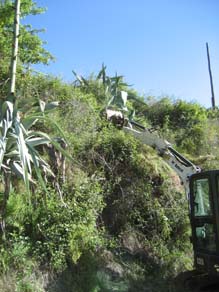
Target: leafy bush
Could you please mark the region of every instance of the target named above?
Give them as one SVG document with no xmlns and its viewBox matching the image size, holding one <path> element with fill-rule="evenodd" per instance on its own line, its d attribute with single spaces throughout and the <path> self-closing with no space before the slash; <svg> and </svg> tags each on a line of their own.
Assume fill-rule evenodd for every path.
<svg viewBox="0 0 219 292">
<path fill-rule="evenodd" d="M 9 201 L 9 206 L 10 214 L 8 214 L 8 222 L 10 230 L 9 238 L 13 243 L 13 266 L 16 265 L 17 258 L 15 255 L 15 239 L 17 239 L 19 248 L 16 252 L 23 252 L 27 254 L 32 254 L 41 265 L 49 262 L 52 268 L 56 270 L 63 270 L 66 266 L 67 261 L 77 262 L 83 252 L 100 247 L 103 243 L 101 232 L 96 224 L 97 219 L 103 207 L 101 189 L 95 179 L 89 179 L 80 172 L 80 177 L 77 182 L 74 178 L 74 186 L 70 185 L 65 187 L 63 195 L 65 201 L 65 205 L 53 190 L 48 190 L 48 194 L 46 198 L 42 196 L 42 192 L 37 191 L 32 199 L 33 207 L 28 206 L 28 202 L 24 196 L 12 195 Z M 26 259 L 26 257 L 18 256 L 20 265 L 22 266 L 22 258 Z M 10 262 L 5 262 L 7 259 L 1 264 L 10 267 Z"/>
</svg>

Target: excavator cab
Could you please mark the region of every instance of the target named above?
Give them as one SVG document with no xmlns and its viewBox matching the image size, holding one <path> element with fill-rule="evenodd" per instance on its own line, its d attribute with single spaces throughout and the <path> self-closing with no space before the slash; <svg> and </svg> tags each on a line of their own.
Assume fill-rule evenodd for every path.
<svg viewBox="0 0 219 292">
<path fill-rule="evenodd" d="M 191 211 L 190 216 L 192 231 L 192 240 L 194 252 L 194 261 L 196 270 L 201 272 L 205 272 L 211 275 L 215 275 L 219 276 L 219 170 L 212 170 L 194 174 L 190 178 L 190 205 Z"/>
</svg>

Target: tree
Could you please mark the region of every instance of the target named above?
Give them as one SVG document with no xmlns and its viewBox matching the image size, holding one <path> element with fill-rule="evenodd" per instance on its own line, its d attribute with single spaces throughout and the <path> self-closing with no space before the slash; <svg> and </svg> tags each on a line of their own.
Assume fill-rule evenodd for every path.
<svg viewBox="0 0 219 292">
<path fill-rule="evenodd" d="M 9 66 L 11 55 L 11 50 L 13 37 L 14 15 L 14 3 L 10 0 L 1 0 L 0 5 L 0 69 L 0 94 L 4 96 L 4 98 L 7 93 L 7 88 L 9 80 Z M 37 34 L 40 30 L 33 29 L 31 25 L 20 25 L 19 42 L 19 46 L 18 71 L 18 79 L 27 67 L 28 68 L 33 64 L 41 63 L 48 64 L 49 61 L 53 59 L 52 55 L 43 47 L 44 43 Z M 36 3 L 31 0 L 21 0 L 21 19 L 28 15 L 36 15 L 44 12 L 45 9 L 37 7 Z"/>
<path fill-rule="evenodd" d="M 6 100 L 1 100 L 0 121 L 0 167 L 3 178 L 4 186 L 4 192 L 0 202 L 0 217 L 2 231 L 4 232 L 5 228 L 5 217 L 8 197 L 9 197 L 12 179 L 12 174 L 22 178 L 28 190 L 31 182 L 34 183 L 34 177 L 32 168 L 34 168 L 36 175 L 40 182 L 44 185 L 44 181 L 41 174 L 41 170 L 52 173 L 49 166 L 43 158 L 39 154 L 36 148 L 39 145 L 51 143 L 57 148 L 62 151 L 58 143 L 42 132 L 32 130 L 31 128 L 37 121 L 46 119 L 45 112 L 58 104 L 56 103 L 50 103 L 48 107 L 44 102 L 39 100 L 39 107 L 35 108 L 31 108 L 31 113 L 30 115 L 23 113 L 23 118 L 18 108 L 18 104 L 15 92 L 16 74 L 18 51 L 19 28 L 20 8 L 21 0 L 15 0 L 15 9 L 13 37 L 13 47 L 11 59 L 11 67 L 10 86 Z M 7 5 L 10 2 L 6 2 Z"/>
</svg>

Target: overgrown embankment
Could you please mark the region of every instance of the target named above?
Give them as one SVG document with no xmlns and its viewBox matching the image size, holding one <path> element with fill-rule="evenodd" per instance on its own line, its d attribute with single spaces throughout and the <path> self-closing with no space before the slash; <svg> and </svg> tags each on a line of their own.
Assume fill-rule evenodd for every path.
<svg viewBox="0 0 219 292">
<path fill-rule="evenodd" d="M 7 291 L 166 291 L 172 287 L 172 278 L 183 270 L 192 268 L 192 248 L 189 240 L 190 232 L 186 197 L 178 178 L 153 149 L 139 142 L 107 122 L 101 113 L 108 99 L 105 84 L 92 77 L 83 83 L 66 84 L 57 78 L 29 75 L 26 83 L 20 83 L 20 105 L 27 108 L 33 104 L 40 98 L 46 102 L 56 100 L 60 101 L 60 107 L 48 115 L 62 128 L 68 145 L 67 151 L 72 160 L 66 160 L 64 181 L 61 169 L 56 167 L 59 161 L 51 160 L 50 152 L 43 148 L 38 149 L 56 173 L 56 179 L 60 177 L 58 190 L 53 178 L 48 176 L 47 191 L 36 185 L 31 193 L 27 193 L 19 179 L 12 179 L 13 190 L 8 201 L 6 221 L 6 234 L 1 239 L 1 251 L 0 268 L 1 272 L 0 291 Z M 217 150 L 218 136 L 217 132 L 218 112 L 207 110 L 197 104 L 180 101 L 173 101 L 167 97 L 159 100 L 149 97 L 142 103 L 143 99 L 121 82 L 118 86 L 119 90 L 124 89 L 129 92 L 129 108 L 136 108 L 136 119 L 146 126 L 158 128 L 160 133 L 169 139 L 177 149 L 205 168 L 217 167 Z M 48 122 L 34 124 L 35 129 L 46 131 L 55 138 L 60 133 Z"/>
<path fill-rule="evenodd" d="M 11 57 L 11 44 L 13 43 L 14 1 L 1 1 L 0 8 L 0 105 L 0 159 L 1 163 L 0 200 L 1 227 L 0 232 L 0 292 L 65 292 L 156 291 L 174 291 L 173 278 L 182 271 L 192 268 L 192 248 L 189 240 L 190 232 L 186 197 L 178 178 L 153 149 L 141 143 L 106 121 L 105 109 L 113 99 L 116 105 L 127 113 L 127 109 L 118 97 L 122 91 L 127 92 L 129 114 L 139 122 L 146 126 L 157 130 L 181 152 L 203 168 L 218 168 L 218 126 L 219 112 L 206 109 L 197 104 L 167 98 L 141 97 L 125 83 L 122 76 L 107 76 L 104 64 L 98 74 L 85 78 L 74 73 L 76 80 L 70 85 L 57 78 L 31 72 L 31 64 L 48 63 L 53 57 L 44 49 L 42 41 L 31 26 L 20 25 L 18 62 L 17 71 L 12 74 L 17 77 L 17 91 L 14 97 L 8 95 L 9 72 L 8 68 Z M 31 0 L 21 0 L 21 17 L 44 12 Z"/>
</svg>

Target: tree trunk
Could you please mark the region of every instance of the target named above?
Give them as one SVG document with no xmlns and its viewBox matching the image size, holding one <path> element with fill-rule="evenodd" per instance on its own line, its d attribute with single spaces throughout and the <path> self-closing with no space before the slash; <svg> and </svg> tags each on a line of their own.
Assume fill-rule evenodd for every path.
<svg viewBox="0 0 219 292">
<path fill-rule="evenodd" d="M 11 172 L 5 172 L 4 175 L 4 191 L 3 196 L 0 207 L 0 221 L 2 233 L 4 236 L 5 232 L 5 221 L 6 211 L 7 203 L 9 196 L 10 192 L 11 180 Z"/>
</svg>

